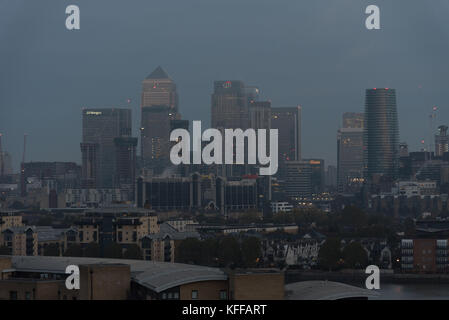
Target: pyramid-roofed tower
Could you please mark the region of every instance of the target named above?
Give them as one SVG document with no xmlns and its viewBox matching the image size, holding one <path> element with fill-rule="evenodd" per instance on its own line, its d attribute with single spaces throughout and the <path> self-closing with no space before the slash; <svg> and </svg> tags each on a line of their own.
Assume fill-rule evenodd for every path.
<svg viewBox="0 0 449 320">
<path fill-rule="evenodd" d="M 160 66 L 158 66 L 151 74 L 146 77 L 146 79 L 171 79 L 167 72 Z"/>
</svg>

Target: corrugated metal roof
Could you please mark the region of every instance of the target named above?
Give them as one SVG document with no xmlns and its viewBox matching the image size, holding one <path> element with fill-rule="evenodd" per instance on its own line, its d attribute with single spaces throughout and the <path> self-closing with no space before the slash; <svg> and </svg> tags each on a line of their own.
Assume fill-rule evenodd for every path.
<svg viewBox="0 0 449 320">
<path fill-rule="evenodd" d="M 19 271 L 32 272 L 61 273 L 65 273 L 65 269 L 69 265 L 98 264 L 126 264 L 130 266 L 132 280 L 156 292 L 160 292 L 170 288 L 184 284 L 201 281 L 222 280 L 227 280 L 227 276 L 225 272 L 220 269 L 194 265 L 138 260 L 115 259 L 95 258 L 65 257 L 24 256 L 12 256 L 12 267 Z"/>
<path fill-rule="evenodd" d="M 335 300 L 353 298 L 358 298 L 362 297 L 366 298 L 373 297 L 377 297 L 378 293 L 365 289 L 338 282 L 326 281 L 304 281 L 293 283 L 286 285 L 286 295 L 288 300 Z"/>
</svg>

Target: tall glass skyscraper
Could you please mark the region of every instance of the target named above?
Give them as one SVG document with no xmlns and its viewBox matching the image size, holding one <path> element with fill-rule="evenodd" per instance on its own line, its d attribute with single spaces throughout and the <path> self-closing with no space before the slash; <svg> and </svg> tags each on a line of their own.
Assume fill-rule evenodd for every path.
<svg viewBox="0 0 449 320">
<path fill-rule="evenodd" d="M 148 76 L 142 81 L 141 112 L 141 155 L 144 161 L 145 166 L 150 165 L 152 162 L 160 160 L 168 160 L 170 143 L 169 139 L 170 133 L 170 120 L 178 120 L 182 117 L 178 112 L 178 96 L 176 86 L 174 82 L 163 68 L 159 66 Z"/>
<path fill-rule="evenodd" d="M 347 113 L 349 112 L 343 114 L 343 127 L 337 131 L 337 159 L 338 163 L 337 168 L 337 174 L 338 188 L 339 192 L 350 193 L 358 192 L 362 186 L 364 181 L 363 177 L 364 173 L 364 150 L 363 146 L 364 124 L 364 113 Z"/>
<path fill-rule="evenodd" d="M 234 81 L 214 81 L 214 90 L 211 101 L 211 127 L 219 129 L 234 129 L 239 128 L 245 131 L 249 126 L 249 121 L 248 98 L 251 94 L 248 96 L 246 87 L 242 81 L 232 80 Z"/>
<path fill-rule="evenodd" d="M 394 179 L 398 176 L 399 160 L 399 130 L 397 109 L 396 102 L 396 94 L 395 89 L 383 88 L 366 89 L 364 132 L 364 154 L 366 178 L 371 179 L 375 176 L 383 176 Z"/>
<path fill-rule="evenodd" d="M 115 186 L 114 182 L 116 175 L 116 148 L 114 139 L 122 137 L 131 137 L 132 129 L 131 110 L 124 108 L 92 108 L 82 110 L 82 140 L 81 144 L 82 160 L 82 188 L 111 188 Z M 132 163 L 127 164 L 132 166 Z"/>
</svg>

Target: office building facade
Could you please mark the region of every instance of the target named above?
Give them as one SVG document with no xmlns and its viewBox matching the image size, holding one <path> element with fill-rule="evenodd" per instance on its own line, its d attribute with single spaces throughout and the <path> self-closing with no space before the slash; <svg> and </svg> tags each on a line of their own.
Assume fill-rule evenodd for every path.
<svg viewBox="0 0 449 320">
<path fill-rule="evenodd" d="M 89 109 L 82 110 L 83 119 L 82 138 L 81 148 L 82 156 L 82 187 L 95 188 L 111 188 L 115 185 L 116 169 L 116 150 L 115 139 L 122 137 L 130 137 L 132 132 L 131 121 L 131 110 L 123 108 L 113 108 Z"/>
<path fill-rule="evenodd" d="M 339 192 L 350 193 L 358 192 L 363 185 L 364 177 L 364 153 L 363 144 L 364 128 L 363 124 L 364 118 L 364 113 L 345 113 L 343 116 L 343 127 L 337 131 L 337 172 L 338 190 Z"/>
<path fill-rule="evenodd" d="M 444 125 L 442 125 L 438 127 L 438 133 L 435 137 L 435 156 L 439 157 L 443 156 L 445 152 L 449 152 L 449 137 L 447 134 L 448 127 Z"/>
<path fill-rule="evenodd" d="M 357 128 L 361 129 L 364 128 L 364 113 L 346 112 L 343 115 L 343 128 Z"/>
<path fill-rule="evenodd" d="M 287 107 L 271 108 L 271 129 L 278 129 L 278 141 L 279 161 L 297 161 L 301 160 L 301 107 Z"/>
<path fill-rule="evenodd" d="M 156 163 L 167 159 L 169 150 L 170 121 L 180 119 L 180 115 L 178 112 L 178 97 L 176 85 L 164 69 L 159 66 L 149 76 L 144 79 L 142 84 L 141 107 L 141 154 L 145 167 L 151 167 Z"/>
<path fill-rule="evenodd" d="M 247 129 L 249 125 L 249 121 L 248 98 L 245 86 L 243 81 L 214 81 L 214 91 L 211 98 L 211 127 L 219 129 L 234 129 L 239 128 L 243 130 Z"/>
<path fill-rule="evenodd" d="M 364 127 L 364 141 L 365 149 L 364 153 L 365 171 L 365 176 L 370 180 L 376 177 L 384 177 L 393 180 L 397 178 L 399 166 L 399 131 L 398 116 L 396 102 L 396 93 L 395 89 L 383 88 L 366 89 Z"/>
<path fill-rule="evenodd" d="M 318 195 L 323 192 L 324 192 L 325 184 L 325 161 L 322 159 L 303 159 L 303 161 L 307 161 L 310 166 L 311 174 L 310 180 L 311 178 L 311 185 L 312 195 Z"/>
<path fill-rule="evenodd" d="M 169 113 L 171 112 L 167 106 L 161 105 L 163 106 L 154 106 L 142 108 L 142 125 L 141 132 L 142 136 L 141 145 L 142 158 L 144 159 L 145 164 L 150 166 L 158 161 L 167 160 L 169 156 L 170 138 L 170 130 L 171 126 Z"/>
<path fill-rule="evenodd" d="M 115 186 L 121 189 L 126 189 L 130 190 L 132 196 L 133 195 L 135 183 L 136 173 L 136 150 L 138 139 L 133 137 L 116 137 L 114 141 L 116 151 L 115 176 Z"/>
<path fill-rule="evenodd" d="M 285 191 L 288 196 L 294 200 L 298 200 L 311 199 L 313 190 L 312 185 L 312 167 L 309 161 L 288 161 L 285 163 L 286 167 L 286 171 L 287 175 L 285 181 Z"/>
</svg>

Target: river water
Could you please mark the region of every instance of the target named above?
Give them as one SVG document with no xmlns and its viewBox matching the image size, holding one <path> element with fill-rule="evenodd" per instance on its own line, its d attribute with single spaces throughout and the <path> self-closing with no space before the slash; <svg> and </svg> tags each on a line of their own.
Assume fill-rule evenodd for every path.
<svg viewBox="0 0 449 320">
<path fill-rule="evenodd" d="M 449 284 L 381 284 L 381 288 L 375 292 L 379 293 L 379 297 L 369 299 L 376 300 L 449 300 Z"/>
</svg>

